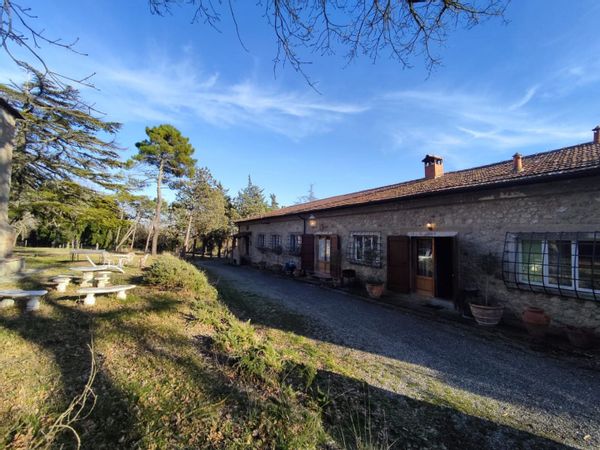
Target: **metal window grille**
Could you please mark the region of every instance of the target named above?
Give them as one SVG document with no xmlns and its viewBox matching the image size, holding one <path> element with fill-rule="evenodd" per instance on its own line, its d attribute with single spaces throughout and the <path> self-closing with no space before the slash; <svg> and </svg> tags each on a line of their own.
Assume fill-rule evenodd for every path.
<svg viewBox="0 0 600 450">
<path fill-rule="evenodd" d="M 502 262 L 504 283 L 509 288 L 519 289 L 587 300 L 600 300 L 600 232 L 536 232 L 532 233 L 506 233 Z"/>
<path fill-rule="evenodd" d="M 257 237 L 257 243 L 256 247 L 259 249 L 263 249 L 266 247 L 265 244 L 265 235 L 263 234 L 259 234 Z"/>
<path fill-rule="evenodd" d="M 302 235 L 298 234 L 290 234 L 288 240 L 286 250 L 286 254 L 294 256 L 299 256 L 301 252 L 302 240 Z"/>
<path fill-rule="evenodd" d="M 382 248 L 381 237 L 378 235 L 366 234 L 352 234 L 346 248 L 346 259 L 353 264 L 382 268 Z"/>
<path fill-rule="evenodd" d="M 281 240 L 281 236 L 277 234 L 272 234 L 270 237 L 270 250 L 271 250 L 275 253 L 281 254 L 282 252 Z"/>
</svg>

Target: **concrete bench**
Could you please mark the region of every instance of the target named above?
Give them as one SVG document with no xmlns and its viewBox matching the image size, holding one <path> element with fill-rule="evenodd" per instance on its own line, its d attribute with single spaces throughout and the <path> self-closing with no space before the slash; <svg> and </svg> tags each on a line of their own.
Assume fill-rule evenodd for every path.
<svg viewBox="0 0 600 450">
<path fill-rule="evenodd" d="M 90 287 L 82 288 L 77 291 L 78 294 L 85 294 L 84 303 L 86 305 L 90 305 L 90 306 L 95 304 L 95 294 L 107 294 L 116 293 L 118 299 L 125 300 L 127 291 L 138 286 L 135 285 L 116 285 L 118 286 L 100 287 Z"/>
<path fill-rule="evenodd" d="M 56 284 L 56 291 L 59 292 L 63 293 L 65 292 L 73 277 L 65 275 L 58 275 L 52 279 L 52 283 Z"/>
<path fill-rule="evenodd" d="M 110 276 L 112 272 L 108 271 L 98 271 L 100 272 L 96 272 L 95 277 L 96 285 L 98 288 L 102 288 L 107 287 L 110 283 Z"/>
<path fill-rule="evenodd" d="M 14 299 L 23 298 L 27 299 L 26 310 L 29 311 L 34 311 L 39 309 L 40 299 L 49 292 L 45 290 L 34 291 L 16 290 L 2 290 L 0 293 L 0 297 L 4 297 L 1 303 L 5 306 L 12 306 L 14 303 Z M 10 300 L 13 300 L 11 303 Z"/>
</svg>

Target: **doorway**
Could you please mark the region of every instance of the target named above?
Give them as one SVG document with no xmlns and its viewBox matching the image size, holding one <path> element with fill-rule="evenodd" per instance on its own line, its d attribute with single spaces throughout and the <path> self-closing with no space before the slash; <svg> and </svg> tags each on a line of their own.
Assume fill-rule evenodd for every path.
<svg viewBox="0 0 600 450">
<path fill-rule="evenodd" d="M 418 294 L 434 297 L 435 295 L 435 288 L 434 275 L 435 271 L 434 260 L 435 243 L 434 238 L 416 238 L 416 262 L 415 285 L 415 289 Z"/>
<path fill-rule="evenodd" d="M 317 266 L 316 268 L 317 272 L 324 274 L 330 274 L 331 270 L 331 236 L 318 236 L 317 253 Z"/>
<path fill-rule="evenodd" d="M 418 236 L 388 236 L 387 273 L 387 288 L 395 292 L 404 293 L 414 292 L 427 297 L 436 297 L 444 299 L 452 299 L 456 292 L 456 279 L 455 275 L 457 266 L 456 243 L 456 236 L 416 235 Z"/>
</svg>

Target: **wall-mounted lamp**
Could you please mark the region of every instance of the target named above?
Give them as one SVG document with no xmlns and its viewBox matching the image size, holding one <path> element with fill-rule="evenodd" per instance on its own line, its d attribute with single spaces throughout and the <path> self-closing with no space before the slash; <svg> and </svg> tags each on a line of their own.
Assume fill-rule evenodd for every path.
<svg viewBox="0 0 600 450">
<path fill-rule="evenodd" d="M 426 224 L 426 228 L 430 231 L 432 231 L 436 228 L 436 224 L 432 222 L 430 222 Z"/>
<path fill-rule="evenodd" d="M 316 227 L 317 223 L 316 217 L 312 214 L 308 217 L 308 223 L 311 228 L 312 228 Z"/>
</svg>

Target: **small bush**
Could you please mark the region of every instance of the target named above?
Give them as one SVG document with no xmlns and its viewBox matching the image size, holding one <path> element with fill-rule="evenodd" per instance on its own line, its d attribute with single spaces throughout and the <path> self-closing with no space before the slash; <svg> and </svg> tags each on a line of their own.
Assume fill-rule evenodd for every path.
<svg viewBox="0 0 600 450">
<path fill-rule="evenodd" d="M 156 258 L 149 268 L 145 270 L 144 279 L 146 283 L 170 290 L 182 290 L 187 291 L 203 299 L 209 299 L 214 300 L 217 296 L 217 292 L 209 283 L 207 278 L 204 273 L 191 264 L 169 254 L 164 254 Z"/>
</svg>

